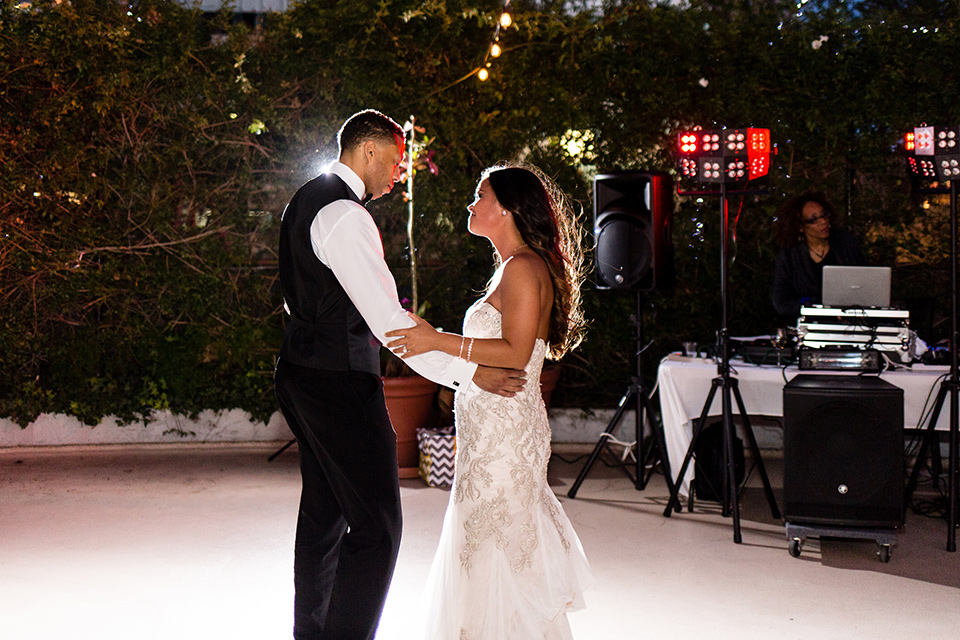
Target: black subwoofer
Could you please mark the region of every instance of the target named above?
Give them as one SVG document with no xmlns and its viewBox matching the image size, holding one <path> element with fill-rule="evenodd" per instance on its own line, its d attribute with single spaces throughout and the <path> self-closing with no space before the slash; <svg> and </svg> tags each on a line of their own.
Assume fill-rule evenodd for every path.
<svg viewBox="0 0 960 640">
<path fill-rule="evenodd" d="M 903 390 L 877 377 L 838 375 L 797 375 L 783 389 L 785 521 L 790 522 L 858 527 L 894 527 L 903 525 L 904 468 L 903 409 Z"/>
</svg>

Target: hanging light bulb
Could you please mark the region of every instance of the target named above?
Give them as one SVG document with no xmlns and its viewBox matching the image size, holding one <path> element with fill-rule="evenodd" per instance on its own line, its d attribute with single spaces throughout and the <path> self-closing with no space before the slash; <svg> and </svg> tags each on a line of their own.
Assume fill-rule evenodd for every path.
<svg viewBox="0 0 960 640">
<path fill-rule="evenodd" d="M 479 70 L 478 74 L 477 74 L 480 81 L 485 81 L 489 78 L 489 73 L 487 69 L 483 68 Z"/>
<path fill-rule="evenodd" d="M 501 48 L 498 43 L 494 42 L 490 49 L 490 55 L 495 58 L 500 56 L 502 52 Z"/>
<path fill-rule="evenodd" d="M 500 25 L 504 28 L 508 28 L 512 23 L 512 18 L 509 12 L 505 11 L 500 18 Z"/>
</svg>

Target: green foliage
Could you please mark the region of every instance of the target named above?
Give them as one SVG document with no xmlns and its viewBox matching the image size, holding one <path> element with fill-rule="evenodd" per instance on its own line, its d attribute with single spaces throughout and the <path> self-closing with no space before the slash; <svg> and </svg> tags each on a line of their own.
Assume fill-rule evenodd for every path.
<svg viewBox="0 0 960 640">
<path fill-rule="evenodd" d="M 244 407 L 263 420 L 272 411 L 269 384 L 273 347 L 278 331 L 273 271 L 258 271 L 260 259 L 272 250 L 269 215 L 262 215 L 255 174 L 266 166 L 269 152 L 247 128 L 269 103 L 242 82 L 243 54 L 251 37 L 245 28 L 205 20 L 201 14 L 166 3 L 143 3 L 133 13 L 120 3 L 42 3 L 27 11 L 6 2 L 0 31 L 3 114 L 0 119 L 4 173 L 1 178 L 4 242 L 0 262 L 3 298 L 0 412 L 24 424 L 43 411 L 63 411 L 93 424 L 109 413 L 129 420 L 161 407 L 193 414 L 203 408 Z M 210 37 L 221 30 L 226 38 L 219 46 Z"/>
<path fill-rule="evenodd" d="M 482 64 L 501 4 L 490 0 L 386 0 L 376 3 L 305 0 L 252 26 L 226 12 L 209 17 L 170 0 L 35 2 L 3 1 L 0 8 L 0 275 L 0 413 L 26 425 L 41 412 L 64 411 L 92 424 L 107 414 L 134 421 L 156 408 L 185 413 L 240 407 L 263 421 L 273 412 L 272 365 L 283 327 L 275 265 L 276 229 L 283 206 L 295 189 L 335 156 L 335 134 L 344 119 L 359 108 L 376 107 L 402 122 L 412 113 L 431 134 L 440 174 L 417 183 L 417 245 L 421 291 L 429 319 L 452 330 L 491 274 L 490 245 L 466 234 L 465 211 L 481 169 L 502 159 L 523 159 L 540 165 L 582 205 L 589 226 L 595 172 L 628 169 L 673 170 L 676 132 L 691 125 L 769 127 L 778 148 L 766 195 L 731 199 L 737 230 L 731 272 L 731 332 L 737 334 L 769 333 L 777 323 L 768 300 L 774 255 L 772 217 L 783 198 L 812 186 L 826 189 L 875 262 L 896 264 L 895 297 L 946 291 L 945 200 L 919 194 L 906 178 L 896 144 L 903 130 L 921 123 L 960 122 L 957 79 L 941 62 L 958 58 L 957 2 L 869 2 L 757 0 L 695 0 L 686 5 L 610 1 L 590 12 L 564 12 L 565 3 L 514 3 L 515 25 L 501 31 L 503 50 L 485 83 L 470 74 Z M 679 197 L 674 219 L 676 288 L 643 297 L 649 376 L 657 359 L 684 340 L 711 343 L 719 318 L 719 204 L 716 198 Z M 565 380 L 553 399 L 556 404 L 600 406 L 617 400 L 633 372 L 633 294 L 586 287 L 586 306 L 592 325 L 584 347 L 567 357 Z M 404 232 L 406 208 L 399 189 L 369 207 L 381 222 L 387 255 L 401 288 L 410 284 Z M 569 157 L 559 142 L 569 130 L 591 132 L 594 148 L 584 157 Z"/>
</svg>

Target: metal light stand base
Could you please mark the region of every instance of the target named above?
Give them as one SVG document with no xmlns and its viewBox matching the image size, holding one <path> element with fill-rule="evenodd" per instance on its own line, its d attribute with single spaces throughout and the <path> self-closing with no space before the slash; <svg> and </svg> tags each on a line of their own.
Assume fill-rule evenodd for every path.
<svg viewBox="0 0 960 640">
<path fill-rule="evenodd" d="M 691 441 L 664 512 L 664 517 L 670 517 L 672 510 L 679 510 L 679 491 L 684 476 L 694 455 L 697 440 L 704 426 L 717 391 L 721 391 L 723 431 L 723 448 L 724 470 L 722 508 L 723 516 L 733 516 L 733 541 L 739 545 L 742 541 L 739 507 L 739 489 L 737 485 L 733 444 L 735 439 L 732 402 L 735 398 L 742 422 L 742 429 L 749 443 L 754 459 L 754 464 L 758 470 L 773 517 L 777 520 L 781 517 L 738 386 L 738 380 L 730 376 L 730 350 L 727 320 L 728 316 L 728 249 L 729 225 L 726 183 L 721 183 L 721 210 L 721 328 L 719 333 L 720 349 L 720 361 L 718 365 L 718 377 L 714 378 L 700 417 L 694 428 Z"/>
<path fill-rule="evenodd" d="M 958 487 L 960 455 L 958 448 L 960 441 L 958 422 L 960 391 L 960 379 L 958 379 L 958 362 L 960 362 L 960 333 L 958 333 L 958 248 L 957 181 L 953 180 L 950 189 L 951 249 L 950 253 L 951 267 L 951 323 L 950 356 L 951 360 L 949 377 L 941 383 L 933 411 L 905 491 L 905 510 L 917 484 L 920 470 L 932 446 L 938 440 L 935 432 L 941 409 L 948 394 L 950 398 L 949 432 L 948 523 L 946 551 L 956 552 L 956 533 L 958 521 L 958 502 L 960 498 Z M 938 446 L 936 455 L 940 455 Z"/>
<path fill-rule="evenodd" d="M 296 439 L 292 439 L 286 443 L 282 446 L 276 451 L 267 458 L 267 462 L 271 462 L 275 459 L 287 449 L 297 442 Z"/>
<path fill-rule="evenodd" d="M 568 493 L 568 497 L 575 498 L 581 485 L 603 449 L 610 447 L 610 437 L 620 424 L 626 409 L 632 405 L 635 409 L 636 424 L 635 429 L 637 448 L 635 473 L 631 473 L 624 460 L 620 467 L 638 490 L 644 490 L 653 472 L 656 463 L 651 463 L 650 471 L 645 474 L 645 468 L 651 461 L 656 450 L 669 490 L 673 493 L 673 486 L 662 424 L 655 417 L 649 397 L 649 393 L 643 385 L 642 368 L 643 335 L 641 298 L 638 291 L 636 297 L 636 314 L 634 320 L 636 331 L 636 376 L 632 378 L 631 384 L 619 403 L 617 411 L 600 437 L 594 449 Z M 645 454 L 642 447 L 644 415 L 646 415 L 651 427 L 652 440 Z"/>
<path fill-rule="evenodd" d="M 735 437 L 732 416 L 732 399 L 735 399 L 742 422 L 742 429 L 747 439 L 759 473 L 773 518 L 780 519 L 781 515 L 777 506 L 774 494 L 738 386 L 738 380 L 729 376 L 728 370 L 712 380 L 711 387 L 701 414 L 694 427 L 691 441 L 664 512 L 664 517 L 669 517 L 673 510 L 680 511 L 679 490 L 684 476 L 693 458 L 698 438 L 709 416 L 709 411 L 718 389 L 721 393 L 724 449 L 723 453 L 724 467 L 722 513 L 724 517 L 733 516 L 733 538 L 735 543 L 740 544 L 742 540 L 739 509 L 739 488 L 736 481 L 733 445 Z"/>
</svg>

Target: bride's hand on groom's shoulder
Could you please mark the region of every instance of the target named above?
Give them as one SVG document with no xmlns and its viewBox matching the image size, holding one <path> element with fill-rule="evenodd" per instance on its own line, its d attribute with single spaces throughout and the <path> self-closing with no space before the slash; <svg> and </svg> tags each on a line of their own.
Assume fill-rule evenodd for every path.
<svg viewBox="0 0 960 640">
<path fill-rule="evenodd" d="M 513 397 L 524 388 L 526 381 L 526 374 L 524 370 L 506 369 L 479 365 L 472 380 L 477 386 L 486 391 L 506 397 Z"/>
</svg>

